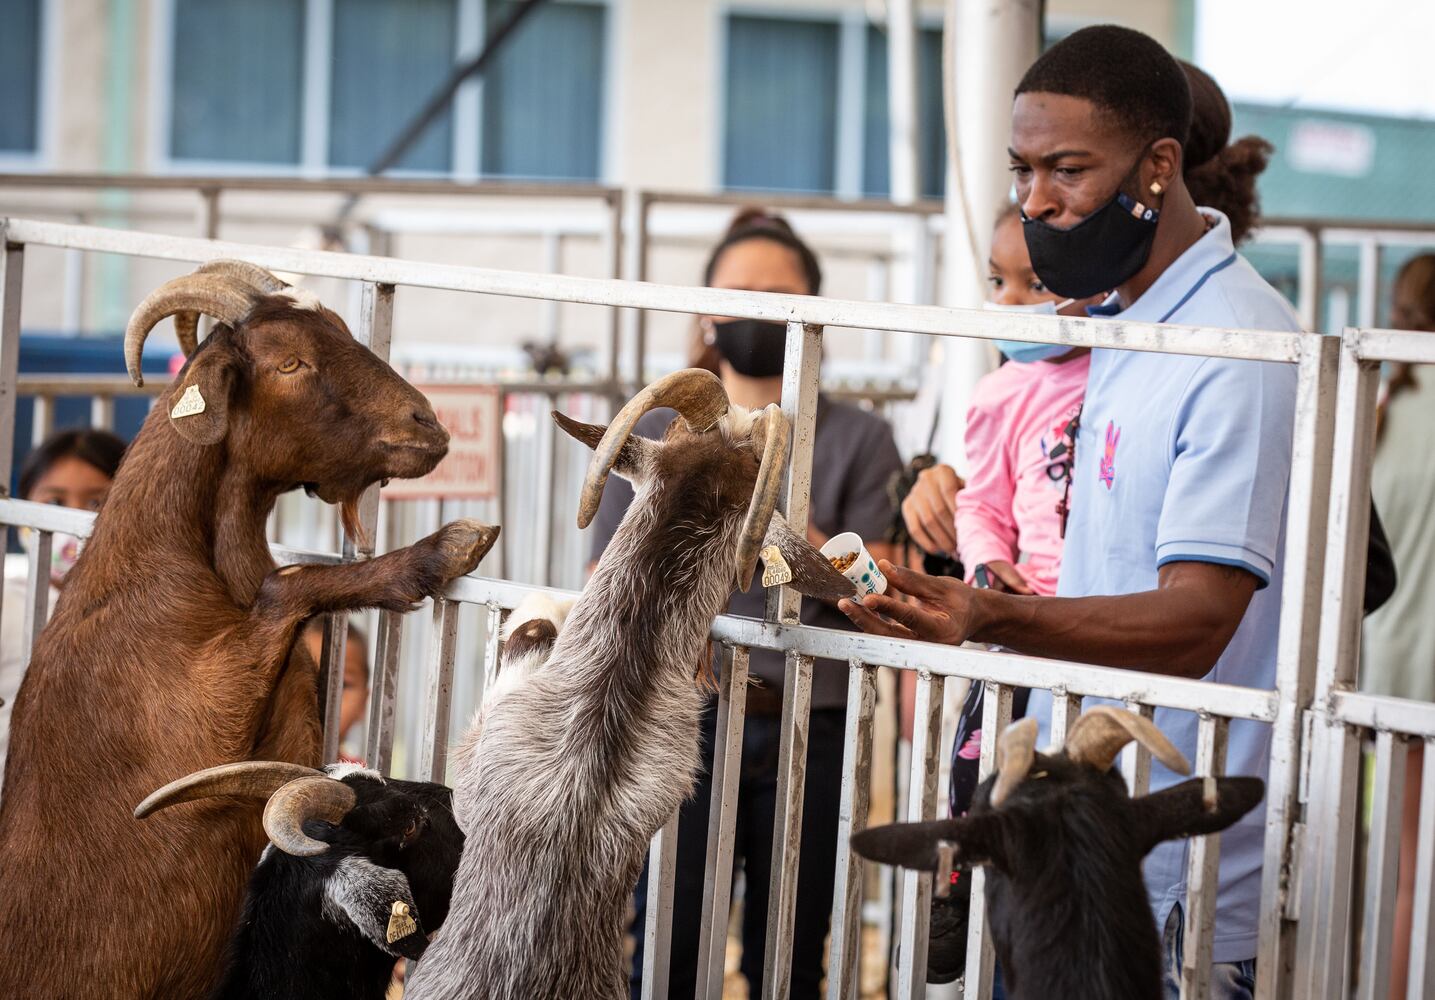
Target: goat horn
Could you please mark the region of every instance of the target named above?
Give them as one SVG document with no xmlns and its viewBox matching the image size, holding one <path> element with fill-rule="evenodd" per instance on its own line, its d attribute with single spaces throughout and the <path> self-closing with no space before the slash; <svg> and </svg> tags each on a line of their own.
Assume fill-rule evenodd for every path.
<svg viewBox="0 0 1435 1000">
<path fill-rule="evenodd" d="M 996 747 L 997 778 L 989 801 L 993 807 L 1000 807 L 1012 792 L 1024 781 L 1034 761 L 1038 725 L 1035 718 L 1028 717 L 1008 725 L 999 738 Z"/>
<path fill-rule="evenodd" d="M 312 768 L 290 763 L 262 761 L 243 761 L 201 770 L 172 781 L 152 793 L 137 806 L 134 813 L 136 819 L 143 819 L 157 811 L 175 805 L 200 799 L 222 796 L 267 799 L 278 789 L 294 779 L 322 774 Z"/>
<path fill-rule="evenodd" d="M 597 513 L 607 478 L 623 447 L 641 416 L 656 408 L 670 407 L 678 411 L 692 431 L 701 432 L 711 429 L 728 410 L 729 402 L 720 382 L 712 373 L 702 369 L 684 369 L 665 376 L 648 385 L 625 404 L 609 425 L 594 451 L 581 490 L 577 524 L 581 528 L 587 527 Z"/>
<path fill-rule="evenodd" d="M 1100 705 L 1085 711 L 1070 727 L 1064 749 L 1068 759 L 1086 764 L 1104 773 L 1110 769 L 1121 750 L 1133 740 L 1148 748 L 1159 761 L 1172 771 L 1185 775 L 1190 773 L 1190 762 L 1149 719 L 1135 713 L 1107 705 Z"/>
<path fill-rule="evenodd" d="M 757 559 L 777 504 L 788 460 L 789 422 L 777 404 L 768 404 L 762 419 L 765 425 L 765 440 L 757 479 L 739 540 L 737 554 L 737 584 L 745 592 L 750 587 Z"/>
<path fill-rule="evenodd" d="M 310 775 L 290 781 L 272 794 L 264 811 L 263 826 L 272 843 L 287 854 L 302 857 L 316 856 L 329 850 L 328 844 L 308 836 L 303 830 L 304 822 L 318 818 L 337 825 L 354 806 L 356 799 L 355 791 L 343 782 L 326 775 Z"/>
<path fill-rule="evenodd" d="M 139 304 L 130 319 L 125 334 L 124 351 L 127 370 L 136 387 L 144 383 L 140 365 L 145 338 L 159 321 L 171 315 L 178 315 L 177 332 L 183 348 L 191 353 L 198 343 L 194 333 L 199 313 L 207 314 L 232 326 L 241 323 L 263 292 L 246 281 L 226 274 L 195 273 L 171 280 L 154 291 Z"/>
<path fill-rule="evenodd" d="M 265 269 L 249 262 L 235 259 L 216 259 L 202 264 L 195 273 L 213 274 L 230 278 L 248 285 L 264 294 L 276 293 L 288 287 L 283 281 Z M 174 314 L 176 335 L 185 357 L 192 355 L 198 346 L 198 325 L 200 312 L 184 311 Z"/>
</svg>

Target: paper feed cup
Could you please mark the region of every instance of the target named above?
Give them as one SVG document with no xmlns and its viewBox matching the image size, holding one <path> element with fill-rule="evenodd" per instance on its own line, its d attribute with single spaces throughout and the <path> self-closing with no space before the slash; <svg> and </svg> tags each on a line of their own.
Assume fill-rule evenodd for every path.
<svg viewBox="0 0 1435 1000">
<path fill-rule="evenodd" d="M 829 539 L 820 549 L 820 553 L 831 561 L 840 572 L 856 586 L 859 595 L 884 594 L 887 587 L 887 579 L 877 566 L 875 558 L 868 552 L 860 536 L 854 532 L 844 532 Z"/>
</svg>

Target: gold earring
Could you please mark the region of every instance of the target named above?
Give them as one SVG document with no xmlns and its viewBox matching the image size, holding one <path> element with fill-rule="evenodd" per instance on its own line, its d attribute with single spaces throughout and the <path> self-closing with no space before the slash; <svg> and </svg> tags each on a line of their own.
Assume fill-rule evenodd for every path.
<svg viewBox="0 0 1435 1000">
<path fill-rule="evenodd" d="M 1162 185 L 1157 181 L 1153 181 L 1150 185 L 1149 189 L 1152 195 L 1159 195 L 1162 193 L 1163 189 Z"/>
</svg>

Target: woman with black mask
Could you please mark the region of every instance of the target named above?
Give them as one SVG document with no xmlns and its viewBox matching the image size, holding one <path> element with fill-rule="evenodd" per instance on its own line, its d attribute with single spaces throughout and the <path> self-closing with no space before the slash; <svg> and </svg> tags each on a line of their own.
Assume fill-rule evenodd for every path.
<svg viewBox="0 0 1435 1000">
<path fill-rule="evenodd" d="M 847 663 L 820 659 L 814 663 L 790 995 L 796 1000 L 819 997 L 834 878 L 847 680 Z M 890 549 L 878 542 L 895 513 L 885 487 L 901 463 L 888 423 L 860 408 L 818 396 L 808 536 L 818 546 L 840 531 L 857 531 L 874 555 L 890 558 Z M 776 799 L 784 662 L 780 653 L 753 649 L 748 670 L 757 683 L 749 687 L 736 825 L 736 854 L 745 876 L 741 968 L 753 997 L 761 994 Z M 758 209 L 740 211 L 710 255 L 703 279 L 708 287 L 794 294 L 818 294 L 822 275 L 816 257 L 782 217 Z M 780 401 L 786 329 L 784 324 L 706 316 L 699 322 L 698 364 L 717 372 L 732 402 L 754 409 Z M 680 817 L 672 934 L 669 997 L 692 998 L 696 985 L 711 780 L 706 768 Z M 593 533 L 592 560 L 598 560 L 632 499 L 632 488 L 614 477 L 606 488 Z M 848 629 L 851 623 L 833 607 L 810 600 L 802 602 L 803 624 Z M 633 997 L 640 996 L 646 873 L 636 892 Z M 762 586 L 732 596 L 730 613 L 761 618 L 765 609 Z M 657 409 L 638 422 L 637 433 L 660 438 L 675 413 Z M 716 711 L 711 703 L 703 719 L 704 762 L 711 761 Z"/>
</svg>

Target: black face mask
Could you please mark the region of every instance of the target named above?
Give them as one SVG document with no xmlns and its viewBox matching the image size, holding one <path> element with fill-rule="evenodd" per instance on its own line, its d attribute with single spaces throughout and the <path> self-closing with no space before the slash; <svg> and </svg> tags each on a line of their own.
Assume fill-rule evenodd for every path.
<svg viewBox="0 0 1435 1000">
<path fill-rule="evenodd" d="M 1060 229 L 1022 214 L 1023 232 L 1035 275 L 1057 296 L 1078 299 L 1112 291 L 1140 271 L 1148 260 L 1156 231 L 1159 212 L 1142 204 L 1121 191 L 1139 167 L 1140 159 L 1109 202 L 1070 228 Z"/>
<path fill-rule="evenodd" d="M 785 355 L 786 324 L 776 322 L 741 319 L 713 324 L 714 342 L 719 352 L 738 374 L 749 377 L 771 377 L 783 374 Z"/>
</svg>

